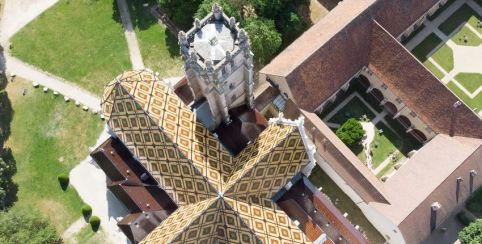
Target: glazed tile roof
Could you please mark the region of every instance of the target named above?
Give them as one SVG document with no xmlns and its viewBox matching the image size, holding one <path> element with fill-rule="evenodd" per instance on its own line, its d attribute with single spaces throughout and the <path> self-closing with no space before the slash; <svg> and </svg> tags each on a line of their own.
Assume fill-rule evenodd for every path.
<svg viewBox="0 0 482 244">
<path fill-rule="evenodd" d="M 216 240 L 222 243 L 235 242 L 256 243 L 260 241 L 267 243 L 303 243 L 310 242 L 296 226 L 292 224 L 287 215 L 269 199 L 277 192 L 312 159 L 306 151 L 313 152 L 312 148 L 307 150 L 303 135 L 302 121 L 292 121 L 288 124 L 272 121 L 256 140 L 235 157 L 231 156 L 218 141 L 197 119 L 186 105 L 150 71 L 127 71 L 119 76 L 106 87 L 102 102 L 103 112 L 111 129 L 139 159 L 180 208 L 145 238 L 144 242 L 184 242 L 188 240 L 203 240 L 209 243 Z"/>
</svg>

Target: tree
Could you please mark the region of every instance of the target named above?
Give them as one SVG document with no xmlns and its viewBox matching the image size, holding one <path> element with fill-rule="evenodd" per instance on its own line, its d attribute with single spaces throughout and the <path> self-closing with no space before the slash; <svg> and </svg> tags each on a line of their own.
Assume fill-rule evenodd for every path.
<svg viewBox="0 0 482 244">
<path fill-rule="evenodd" d="M 16 199 L 17 185 L 13 181 L 12 177 L 16 172 L 16 164 L 14 160 L 10 149 L 6 149 L 0 153 L 0 210 L 3 210 L 11 206 Z"/>
<path fill-rule="evenodd" d="M 229 17 L 234 17 L 238 22 L 243 20 L 241 18 L 241 13 L 242 7 L 235 6 L 232 1 L 226 0 L 204 0 L 199 6 L 198 10 L 196 11 L 195 18 L 202 19 L 212 11 L 212 7 L 215 3 L 220 4 L 218 5 L 222 7 L 224 13 Z"/>
<path fill-rule="evenodd" d="M 273 56 L 277 53 L 280 47 L 282 42 L 281 35 L 277 31 L 273 20 L 271 20 L 260 18 L 255 19 L 253 18 L 248 19 L 246 24 L 245 29 L 248 33 L 250 39 L 251 49 L 254 54 L 254 57 L 259 63 L 264 64 L 270 61 Z"/>
<path fill-rule="evenodd" d="M 352 146 L 358 143 L 363 137 L 365 133 L 362 126 L 359 121 L 353 118 L 352 118 L 346 121 L 343 125 L 336 130 L 336 135 L 348 146 Z"/>
<path fill-rule="evenodd" d="M 39 243 L 59 244 L 63 242 L 54 228 L 44 219 L 40 217 L 37 213 L 30 211 L 32 210 L 14 209 L 16 210 L 4 211 L 0 211 L 0 243 L 6 244 L 27 243 Z"/>
<path fill-rule="evenodd" d="M 462 244 L 482 243 L 482 219 L 477 219 L 477 220 L 471 223 L 471 224 L 460 231 L 458 235 L 459 239 Z"/>
<path fill-rule="evenodd" d="M 202 1 L 203 0 L 158 0 L 159 4 L 161 8 L 176 25 L 183 30 L 187 30 L 191 28 L 193 23 L 193 17 Z"/>
</svg>

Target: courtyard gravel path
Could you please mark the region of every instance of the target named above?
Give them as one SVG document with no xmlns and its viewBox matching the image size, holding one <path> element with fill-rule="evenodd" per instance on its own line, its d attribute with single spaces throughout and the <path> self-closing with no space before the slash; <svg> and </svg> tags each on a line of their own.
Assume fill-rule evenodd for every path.
<svg viewBox="0 0 482 244">
<path fill-rule="evenodd" d="M 71 82 L 63 80 L 63 79 L 47 73 L 27 64 L 16 58 L 8 55 L 6 55 L 6 63 L 7 71 L 12 74 L 14 73 L 19 76 L 26 79 L 37 83 L 50 89 L 58 92 L 63 95 L 68 97 L 74 101 L 71 102 L 79 101 L 82 105 L 94 110 L 100 111 L 100 98 L 77 85 Z"/>
<path fill-rule="evenodd" d="M 135 32 L 133 27 L 126 0 L 116 0 L 119 10 L 124 30 L 124 34 L 127 42 L 131 61 L 133 69 L 143 69 L 144 65 L 139 46 Z"/>
<path fill-rule="evenodd" d="M 126 237 L 117 225 L 117 220 L 129 213 L 128 212 L 123 205 L 107 188 L 107 178 L 105 174 L 89 155 L 87 158 L 70 171 L 70 183 L 76 190 L 83 201 L 91 206 L 93 211 L 92 215 L 98 216 L 101 220 L 101 229 L 105 232 L 108 239 L 111 243 L 129 243 Z M 103 142 L 110 136 L 105 129 L 99 137 L 96 144 L 95 148 Z"/>
<path fill-rule="evenodd" d="M 68 240 L 72 238 L 83 228 L 88 225 L 84 218 L 82 217 L 76 221 L 65 231 L 64 232 L 61 237 L 62 237 L 63 240 Z"/>
<path fill-rule="evenodd" d="M 59 0 L 6 0 L 0 25 L 0 42 L 5 45 L 11 37 L 23 27 L 47 9 L 54 5 Z"/>
</svg>

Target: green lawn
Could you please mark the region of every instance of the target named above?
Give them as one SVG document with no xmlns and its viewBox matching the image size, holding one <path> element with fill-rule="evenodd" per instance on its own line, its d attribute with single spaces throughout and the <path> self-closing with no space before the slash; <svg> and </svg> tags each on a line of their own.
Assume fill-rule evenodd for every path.
<svg viewBox="0 0 482 244">
<path fill-rule="evenodd" d="M 148 7 L 143 6 L 144 3 L 149 3 L 149 6 L 156 4 L 156 1 L 152 0 L 128 0 L 129 8 L 132 20 L 140 47 L 145 66 L 155 71 L 159 72 L 161 77 L 181 76 L 183 74 L 182 65 L 182 60 L 180 56 L 180 49 L 177 42 L 177 38 L 162 25 L 158 24 L 156 19 L 151 14 Z"/>
<path fill-rule="evenodd" d="M 390 172 L 395 168 L 392 168 L 399 162 L 397 161 L 393 162 L 393 161 L 389 163 L 388 163 L 384 168 L 375 175 L 379 178 L 380 178 L 384 176 Z"/>
<path fill-rule="evenodd" d="M 418 45 L 412 50 L 412 52 L 421 62 L 425 62 L 427 59 L 427 55 L 441 43 L 443 41 L 434 33 L 432 33 L 427 37 Z"/>
<path fill-rule="evenodd" d="M 374 139 L 371 145 L 372 155 L 372 163 L 375 168 L 380 165 L 383 161 L 387 159 L 390 154 L 398 150 L 398 146 L 399 147 L 403 146 L 402 138 L 395 133 L 386 125 L 382 122 L 380 122 L 375 125 L 376 130 Z M 401 158 L 400 154 L 397 158 Z M 382 131 L 382 133 L 379 132 Z"/>
<path fill-rule="evenodd" d="M 425 60 L 427 61 L 423 62 L 423 65 L 435 75 L 438 79 L 442 79 L 445 76 L 444 73 L 431 62 L 429 60 Z"/>
<path fill-rule="evenodd" d="M 438 27 L 442 32 L 448 36 L 454 31 L 462 24 L 466 22 L 467 22 L 473 27 L 477 29 L 477 23 L 482 20 L 482 17 L 469 6 L 466 4 L 464 4 L 446 20 Z M 482 29 L 478 28 L 478 32 L 482 33 Z"/>
<path fill-rule="evenodd" d="M 455 43 L 459 45 L 470 46 L 478 46 L 482 44 L 482 40 L 471 30 L 466 26 L 465 26 L 451 38 Z M 467 39 L 463 38 L 466 37 Z"/>
<path fill-rule="evenodd" d="M 61 188 L 56 177 L 61 173 L 69 173 L 71 169 L 88 155 L 88 147 L 93 146 L 103 127 L 99 117 L 83 111 L 71 103 L 65 103 L 62 96 L 54 97 L 51 92 L 45 95 L 41 89 L 33 89 L 31 83 L 18 79 L 14 83 L 10 83 L 7 88 L 12 104 L 14 113 L 11 125 L 11 135 L 6 145 L 12 149 L 18 171 L 14 178 L 19 187 L 18 200 L 13 207 L 13 211 L 18 208 L 36 209 L 49 218 L 60 234 L 76 220 L 81 217 L 81 211 L 82 201 L 74 189 L 69 186 L 65 192 Z M 26 96 L 21 95 L 24 88 L 28 90 Z"/>
<path fill-rule="evenodd" d="M 454 65 L 453 50 L 445 44 L 437 50 L 431 57 L 447 72 L 449 72 L 453 69 Z"/>
<path fill-rule="evenodd" d="M 71 81 L 96 94 L 102 94 L 104 85 L 124 70 L 131 69 L 127 45 L 114 1 L 73 0 L 60 0 L 58 3 L 30 23 L 12 38 L 13 47 L 12 52 L 14 56 L 41 69 Z"/>
<path fill-rule="evenodd" d="M 460 99 L 466 103 L 470 108 L 475 109 L 477 112 L 481 110 L 482 106 L 482 93 L 479 94 L 472 99 L 468 96 L 460 89 L 455 85 L 456 84 L 452 81 L 447 84 L 447 87 L 455 93 L 459 98 Z"/>
<path fill-rule="evenodd" d="M 93 231 L 90 225 L 88 225 L 84 227 L 75 235 L 75 239 L 76 243 L 89 244 L 93 244 L 106 243 L 107 238 L 101 228 L 96 232 Z"/>
<path fill-rule="evenodd" d="M 374 118 L 376 116 L 375 115 L 359 98 L 355 96 L 342 108 L 332 117 L 329 120 L 329 122 L 340 124 L 342 124 L 347 120 L 350 118 L 354 118 L 359 119 L 364 115 L 368 115 L 367 116 L 370 120 Z"/>
<path fill-rule="evenodd" d="M 472 93 L 476 91 L 481 85 L 482 87 L 482 74 L 476 73 L 460 73 L 455 76 L 456 80 L 470 92 Z"/>
<path fill-rule="evenodd" d="M 358 207 L 329 177 L 319 166 L 316 166 L 309 177 L 310 181 L 317 187 L 322 187 L 322 192 L 328 196 L 333 202 L 337 199 L 339 200 L 336 206 L 342 213 L 348 213 L 347 218 L 355 225 L 359 225 L 365 231 L 370 243 L 384 243 L 385 241 L 381 234 L 376 230 L 366 218 L 362 212 Z"/>
</svg>

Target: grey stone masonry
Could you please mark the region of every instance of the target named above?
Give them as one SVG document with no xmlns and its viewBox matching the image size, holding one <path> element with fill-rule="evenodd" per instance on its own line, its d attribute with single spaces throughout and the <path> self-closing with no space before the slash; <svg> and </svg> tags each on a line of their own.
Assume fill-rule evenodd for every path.
<svg viewBox="0 0 482 244">
<path fill-rule="evenodd" d="M 249 39 L 247 33 L 237 25 L 236 21 L 233 17 L 229 18 L 218 4 L 214 4 L 211 12 L 201 20 L 195 19 L 193 26 L 188 32 L 179 31 L 178 38 L 182 57 L 184 62 L 185 74 L 194 96 L 195 102 L 205 97 L 209 105 L 216 127 L 223 121 L 229 124 L 230 120 L 228 113 L 229 109 L 245 104 L 253 108 L 254 104 L 253 87 L 253 55 L 250 49 Z"/>
</svg>

